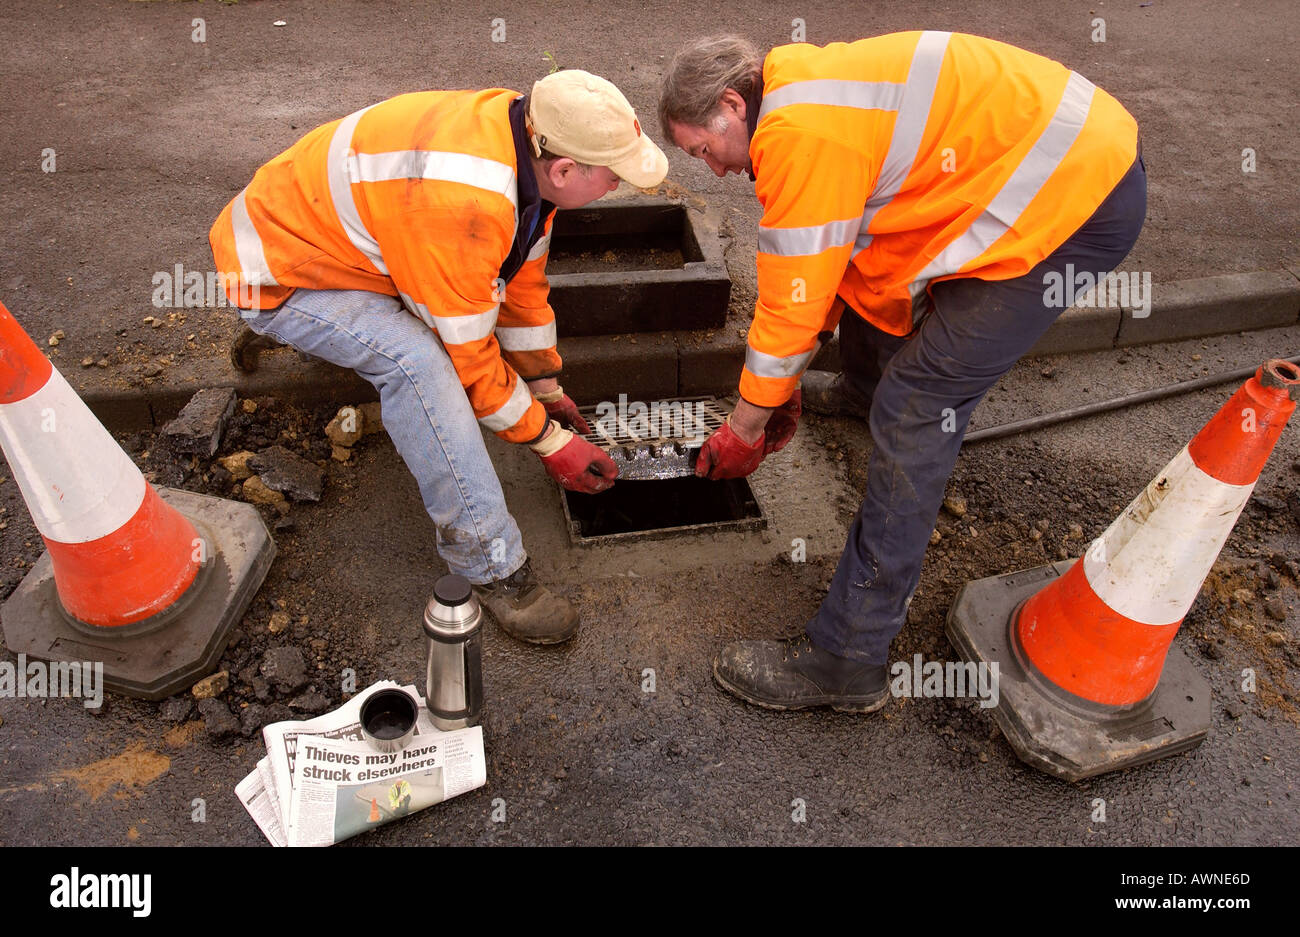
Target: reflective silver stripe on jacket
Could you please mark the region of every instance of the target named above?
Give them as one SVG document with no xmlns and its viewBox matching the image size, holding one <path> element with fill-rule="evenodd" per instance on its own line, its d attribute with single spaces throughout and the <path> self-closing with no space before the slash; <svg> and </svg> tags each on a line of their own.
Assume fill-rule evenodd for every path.
<svg viewBox="0 0 1300 937">
<path fill-rule="evenodd" d="M 235 247 L 240 270 L 241 281 L 250 286 L 264 286 L 277 285 L 277 281 L 270 269 L 265 257 L 263 243 L 249 215 L 245 199 L 247 188 L 235 198 L 232 204 L 231 215 Z"/>
<path fill-rule="evenodd" d="M 399 292 L 399 296 L 404 305 L 427 325 L 432 328 L 436 329 L 436 323 L 425 304 L 415 302 L 409 295 Z"/>
<path fill-rule="evenodd" d="M 357 181 L 369 183 L 402 179 L 420 179 L 460 183 L 503 195 L 517 208 L 517 186 L 513 166 L 486 158 L 458 152 L 423 150 L 404 150 L 379 153 L 362 153 L 355 156 L 357 168 Z"/>
<path fill-rule="evenodd" d="M 817 104 L 867 109 L 896 110 L 903 95 L 904 86 L 899 83 L 826 79 L 796 82 L 782 87 L 764 95 L 760 107 L 759 120 L 772 111 L 791 104 Z"/>
<path fill-rule="evenodd" d="M 327 175 L 329 188 L 341 226 L 353 246 L 368 259 L 381 274 L 389 275 L 380 246 L 361 220 L 353 195 L 352 184 L 407 179 L 424 179 L 464 183 L 503 195 L 517 208 L 517 182 L 513 167 L 500 162 L 468 154 L 440 151 L 408 150 L 371 154 L 358 154 L 353 150 L 352 141 L 358 121 L 371 107 L 367 107 L 344 118 L 336 129 L 330 141 L 327 159 Z"/>
<path fill-rule="evenodd" d="M 874 188 L 867 200 L 852 257 L 868 246 L 872 238 L 868 229 L 876 214 L 899 193 L 916 160 L 921 140 L 933 102 L 939 74 L 943 63 L 951 33 L 928 31 L 923 33 L 914 52 L 903 96 L 889 146 Z"/>
<path fill-rule="evenodd" d="M 530 251 L 526 258 L 526 262 L 531 262 L 536 260 L 548 253 L 551 241 L 551 233 L 549 230 L 545 235 L 536 242 Z"/>
<path fill-rule="evenodd" d="M 495 333 L 500 346 L 503 350 L 513 352 L 522 352 L 546 350 L 554 347 L 557 341 L 556 326 L 553 321 L 544 325 L 525 327 L 497 327 Z"/>
<path fill-rule="evenodd" d="M 861 218 L 854 217 L 818 225 L 790 228 L 765 228 L 760 225 L 758 236 L 758 250 L 763 253 L 781 256 L 811 256 L 833 247 L 840 247 L 855 242 Z"/>
<path fill-rule="evenodd" d="M 367 107 L 343 118 L 331 138 L 327 156 L 327 181 L 338 219 L 345 234 L 356 249 L 369 260 L 379 273 L 387 276 L 388 272 L 378 244 L 362 222 L 353 197 L 352 184 L 360 181 L 355 153 L 352 148 L 352 140 L 357 123 L 371 107 Z"/>
<path fill-rule="evenodd" d="M 1077 138 L 1087 118 L 1096 87 L 1081 75 L 1071 72 L 1057 109 L 1033 146 L 983 212 L 973 222 L 968 229 L 947 245 L 914 279 L 924 289 L 925 282 L 939 276 L 956 272 L 982 254 L 1010 229 L 1060 165 Z"/>
<path fill-rule="evenodd" d="M 868 198 L 862 216 L 856 220 L 853 257 L 870 243 L 869 226 L 876 213 L 897 195 L 916 160 L 951 33 L 939 31 L 925 31 L 919 39 L 904 83 L 813 80 L 792 83 L 764 95 L 760 118 L 778 108 L 795 104 L 823 104 L 898 112 L 890 142 L 874 187 Z M 831 238 L 838 238 L 842 233 L 838 226 Z M 760 228 L 760 251 L 764 248 Z"/>
<path fill-rule="evenodd" d="M 510 429 L 526 414 L 534 399 L 525 381 L 517 375 L 515 387 L 509 399 L 496 411 L 477 419 L 480 425 L 492 432 L 500 432 Z"/>
<path fill-rule="evenodd" d="M 499 311 L 499 303 L 481 313 L 457 316 L 438 316 L 431 314 L 427 306 L 417 302 L 402 292 L 401 297 L 404 304 L 419 318 L 437 331 L 444 345 L 451 344 L 463 344 L 484 339 L 493 332 Z"/>
<path fill-rule="evenodd" d="M 759 351 L 751 346 L 746 347 L 745 369 L 756 376 L 764 378 L 785 378 L 796 377 L 801 374 L 814 353 L 815 348 L 785 357 L 778 357 Z"/>
<path fill-rule="evenodd" d="M 852 258 L 872 243 L 869 228 L 876 214 L 899 194 L 917 159 L 951 33 L 927 30 L 918 41 L 901 94 L 891 99 L 884 83 L 825 81 L 796 82 L 765 95 L 759 118 L 781 106 L 806 103 L 898 110 L 890 144 L 858 225 Z M 1080 75 L 1072 71 L 1053 118 L 985 210 L 907 284 L 916 312 L 929 304 L 926 287 L 933 278 L 956 272 L 988 250 L 1016 221 L 1058 168 L 1081 131 L 1089 113 L 1096 86 Z M 844 220 L 796 229 L 760 229 L 759 250 L 785 256 L 803 256 L 842 242 Z M 746 368 L 763 377 L 789 377 L 788 364 L 800 355 L 780 359 L 751 350 L 747 351 Z M 853 86 L 874 86 L 870 91 Z"/>
</svg>

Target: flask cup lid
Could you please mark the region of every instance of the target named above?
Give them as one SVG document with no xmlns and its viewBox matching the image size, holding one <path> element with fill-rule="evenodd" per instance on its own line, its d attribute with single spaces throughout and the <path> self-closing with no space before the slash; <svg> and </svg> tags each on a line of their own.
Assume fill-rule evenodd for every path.
<svg viewBox="0 0 1300 937">
<path fill-rule="evenodd" d="M 469 601 L 472 593 L 471 583 L 464 577 L 457 574 L 447 574 L 438 579 L 434 588 L 434 596 L 437 602 L 448 607 L 454 607 L 464 604 Z"/>
<path fill-rule="evenodd" d="M 372 747 L 385 752 L 394 752 L 404 748 L 414 734 L 418 715 L 418 704 L 408 693 L 399 689 L 387 688 L 375 692 L 368 697 L 361 707 L 359 722 L 363 736 Z"/>
</svg>

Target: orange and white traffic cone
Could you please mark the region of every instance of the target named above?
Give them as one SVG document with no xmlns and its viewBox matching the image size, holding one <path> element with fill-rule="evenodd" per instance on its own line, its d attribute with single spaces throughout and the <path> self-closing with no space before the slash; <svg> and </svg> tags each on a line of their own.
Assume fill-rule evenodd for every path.
<svg viewBox="0 0 1300 937">
<path fill-rule="evenodd" d="M 155 490 L 7 310 L 0 303 L 0 444 L 47 551 L 3 607 L 3 628 L 9 649 L 49 661 L 103 661 L 105 688 L 156 699 L 186 687 L 218 661 L 231 628 L 242 615 L 270 565 L 275 546 L 253 507 L 187 492 Z"/>
<path fill-rule="evenodd" d="M 948 637 L 968 661 L 1000 661 L 1000 702 L 994 715 L 1019 757 L 1050 773 L 1074 780 L 1184 751 L 1204 740 L 1210 721 L 1210 688 L 1171 641 L 1227 539 L 1300 396 L 1300 367 L 1274 358 L 1258 370 L 1089 548 L 1083 558 L 966 584 L 958 594 L 947 620 Z"/>
</svg>

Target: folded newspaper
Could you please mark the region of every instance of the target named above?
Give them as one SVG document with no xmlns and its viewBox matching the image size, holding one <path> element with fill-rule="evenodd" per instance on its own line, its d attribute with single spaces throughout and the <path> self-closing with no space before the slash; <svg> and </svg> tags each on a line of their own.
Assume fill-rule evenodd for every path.
<svg viewBox="0 0 1300 937">
<path fill-rule="evenodd" d="M 235 792 L 266 837 L 274 846 L 327 846 L 485 785 L 486 773 L 481 726 L 447 732 L 434 728 L 422 698 L 413 686 L 400 687 L 420 701 L 415 735 L 401 751 L 388 754 L 372 748 L 363 738 L 359 724 L 361 706 L 369 695 L 383 688 L 400 688 L 394 681 L 381 681 L 363 690 L 334 711 L 306 721 L 276 723 L 262 728 L 268 754 L 237 787 Z"/>
</svg>

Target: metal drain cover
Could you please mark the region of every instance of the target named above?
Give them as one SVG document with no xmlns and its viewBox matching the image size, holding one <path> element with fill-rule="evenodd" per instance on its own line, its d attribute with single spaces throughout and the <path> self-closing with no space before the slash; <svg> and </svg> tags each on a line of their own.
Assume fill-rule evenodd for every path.
<svg viewBox="0 0 1300 937">
<path fill-rule="evenodd" d="M 715 397 L 680 398 L 648 402 L 628 402 L 626 395 L 620 395 L 619 400 L 581 408 L 580 412 L 593 431 L 583 437 L 606 452 L 618 467 L 620 480 L 661 480 L 693 475 L 695 463 L 704 441 L 725 422 L 728 412 Z"/>
</svg>

